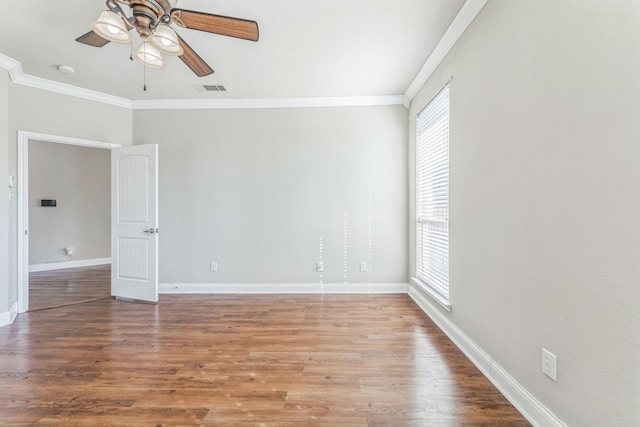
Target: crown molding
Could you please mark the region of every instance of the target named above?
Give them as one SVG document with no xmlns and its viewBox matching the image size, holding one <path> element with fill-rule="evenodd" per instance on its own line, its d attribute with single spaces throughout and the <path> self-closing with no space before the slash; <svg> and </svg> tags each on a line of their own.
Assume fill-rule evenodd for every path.
<svg viewBox="0 0 640 427">
<path fill-rule="evenodd" d="M 24 73 L 20 62 L 0 53 L 0 67 L 7 70 L 12 82 L 16 84 L 79 98 L 98 102 L 119 107 L 132 109 L 131 101 L 125 98 L 115 96 L 96 91 L 54 81 L 30 75 Z"/>
<path fill-rule="evenodd" d="M 402 104 L 408 111 L 410 108 L 410 107 L 412 99 L 410 98 L 405 94 L 402 97 Z"/>
<path fill-rule="evenodd" d="M 411 102 L 417 93 L 431 76 L 435 70 L 459 39 L 482 9 L 489 0 L 467 0 L 462 7 L 443 36 L 427 59 L 425 63 L 405 92 L 405 101 L 404 105 L 408 109 Z"/>
<path fill-rule="evenodd" d="M 8 71 L 12 82 L 19 85 L 45 90 L 49 92 L 59 93 L 63 95 L 67 95 L 79 98 L 119 107 L 131 109 L 131 101 L 125 98 L 111 95 L 93 90 L 54 81 L 26 74 L 22 70 L 22 65 L 18 61 L 0 53 L 0 66 Z"/>
<path fill-rule="evenodd" d="M 14 72 L 15 72 L 16 68 L 19 68 L 21 74 L 21 64 L 17 61 L 1 53 L 0 54 L 0 67 L 8 71 L 10 75 Z"/>
<path fill-rule="evenodd" d="M 131 109 L 132 105 L 131 101 L 125 98 L 119 97 L 96 91 L 46 79 L 26 74 L 22 74 L 16 78 L 12 77 L 13 83 L 25 86 L 88 100 L 118 107 Z"/>
<path fill-rule="evenodd" d="M 316 97 L 294 98 L 214 99 L 188 99 L 132 100 L 132 109 L 137 110 L 152 110 L 169 109 L 173 110 L 190 109 L 253 109 L 276 108 L 298 108 L 323 107 L 370 106 L 403 105 L 404 95 L 393 95 L 389 96 L 368 96 L 346 97 Z"/>
<path fill-rule="evenodd" d="M 107 94 L 26 74 L 23 72 L 20 62 L 0 53 L 0 67 L 7 70 L 13 83 L 52 92 L 134 110 L 160 110 L 169 109 L 173 110 L 188 109 L 248 109 L 281 108 L 333 107 L 352 106 L 376 106 L 399 105 L 406 105 L 405 95 L 371 96 L 336 97 L 269 98 L 259 99 L 180 99 L 132 100 Z"/>
</svg>

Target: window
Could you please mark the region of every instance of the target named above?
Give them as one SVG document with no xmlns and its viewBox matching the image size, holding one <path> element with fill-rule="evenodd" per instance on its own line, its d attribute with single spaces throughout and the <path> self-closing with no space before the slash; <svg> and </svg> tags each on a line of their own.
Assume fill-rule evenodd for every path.
<svg viewBox="0 0 640 427">
<path fill-rule="evenodd" d="M 417 116 L 416 156 L 417 160 L 416 176 L 417 200 L 417 217 L 416 238 L 417 242 L 416 277 L 420 283 L 448 302 L 449 296 L 449 149 L 449 86 L 446 86 Z"/>
</svg>

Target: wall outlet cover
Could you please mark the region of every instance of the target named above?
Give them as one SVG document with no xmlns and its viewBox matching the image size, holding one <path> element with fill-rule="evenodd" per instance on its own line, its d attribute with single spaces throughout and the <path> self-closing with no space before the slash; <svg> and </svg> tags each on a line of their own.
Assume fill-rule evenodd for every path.
<svg viewBox="0 0 640 427">
<path fill-rule="evenodd" d="M 554 381 L 557 381 L 557 359 L 556 355 L 547 350 L 543 348 L 542 351 L 542 372 Z"/>
</svg>

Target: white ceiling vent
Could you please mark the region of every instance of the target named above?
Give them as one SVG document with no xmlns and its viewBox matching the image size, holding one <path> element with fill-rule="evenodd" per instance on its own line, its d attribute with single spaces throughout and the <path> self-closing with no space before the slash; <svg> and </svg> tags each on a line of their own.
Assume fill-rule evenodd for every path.
<svg viewBox="0 0 640 427">
<path fill-rule="evenodd" d="M 222 85 L 194 85 L 194 86 L 198 91 L 203 92 L 225 92 L 228 90 Z"/>
</svg>

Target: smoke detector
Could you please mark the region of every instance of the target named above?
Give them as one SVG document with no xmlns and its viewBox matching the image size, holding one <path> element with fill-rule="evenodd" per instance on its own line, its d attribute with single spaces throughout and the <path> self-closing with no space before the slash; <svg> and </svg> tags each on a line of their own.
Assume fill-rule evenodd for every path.
<svg viewBox="0 0 640 427">
<path fill-rule="evenodd" d="M 56 67 L 58 71 L 64 74 L 69 75 L 75 75 L 75 69 L 72 67 L 68 65 L 65 65 L 61 64 Z"/>
</svg>

